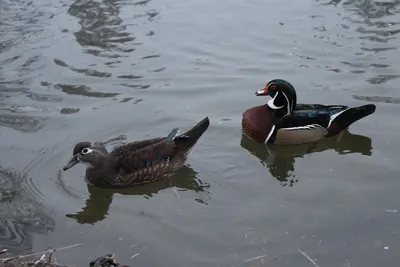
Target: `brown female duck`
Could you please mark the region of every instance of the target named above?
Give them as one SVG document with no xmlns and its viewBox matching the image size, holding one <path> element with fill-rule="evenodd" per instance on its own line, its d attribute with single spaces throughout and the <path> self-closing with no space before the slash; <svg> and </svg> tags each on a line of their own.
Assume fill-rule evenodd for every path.
<svg viewBox="0 0 400 267">
<path fill-rule="evenodd" d="M 244 135 L 258 142 L 267 144 L 288 145 L 292 145 L 315 142 L 327 137 L 335 136 L 347 128 L 353 123 L 375 112 L 376 106 L 371 104 L 355 107 L 350 107 L 343 105 L 300 104 L 297 104 L 297 96 L 294 88 L 289 82 L 280 79 L 276 79 L 269 82 L 265 88 L 256 92 L 257 97 L 267 95 L 273 98 L 264 105 L 257 106 L 244 111 L 242 119 L 242 131 Z"/>
<path fill-rule="evenodd" d="M 64 171 L 72 167 L 78 163 L 82 163 L 88 166 L 86 170 L 86 181 L 98 187 L 113 188 L 120 188 L 159 181 L 166 179 L 178 170 L 184 165 L 189 153 L 198 140 L 207 129 L 209 125 L 209 119 L 206 117 L 191 129 L 183 134 L 178 136 L 179 128 L 175 128 L 167 137 L 162 137 L 125 144 L 116 148 L 109 153 L 101 142 L 81 142 L 75 145 L 72 158 L 63 168 Z"/>
</svg>

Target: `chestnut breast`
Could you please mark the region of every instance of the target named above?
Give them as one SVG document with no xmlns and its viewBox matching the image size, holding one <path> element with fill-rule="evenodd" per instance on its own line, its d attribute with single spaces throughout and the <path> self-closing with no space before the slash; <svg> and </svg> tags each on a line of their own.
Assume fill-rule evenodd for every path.
<svg viewBox="0 0 400 267">
<path fill-rule="evenodd" d="M 270 111 L 267 106 L 263 105 L 262 106 L 258 106 L 251 108 L 247 110 L 243 113 L 242 122 L 242 131 L 244 135 L 259 142 L 264 143 L 270 132 L 274 123 L 274 119 Z"/>
</svg>

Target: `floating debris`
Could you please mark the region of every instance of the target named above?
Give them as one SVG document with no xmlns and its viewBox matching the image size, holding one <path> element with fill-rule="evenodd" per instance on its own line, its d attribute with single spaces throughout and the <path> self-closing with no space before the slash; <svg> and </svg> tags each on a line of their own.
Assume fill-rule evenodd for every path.
<svg viewBox="0 0 400 267">
<path fill-rule="evenodd" d="M 317 267 L 319 267 L 319 266 L 313 259 L 300 249 L 297 250 L 312 263 Z"/>
<path fill-rule="evenodd" d="M 138 253 L 137 253 L 133 255 L 132 254 L 131 259 L 134 258 L 140 254 Z"/>
<path fill-rule="evenodd" d="M 56 260 L 52 261 L 52 256 L 54 252 L 83 245 L 84 244 L 77 244 L 69 246 L 40 252 L 17 256 L 5 258 L 0 259 L 0 267 L 69 267 L 66 265 L 61 265 L 56 262 Z M 89 265 L 91 267 L 128 267 L 130 266 L 119 264 L 115 259 L 114 254 L 106 254 L 106 255 L 99 257 L 95 260 L 90 262 Z M 40 258 L 30 261 L 22 261 L 23 257 L 24 258 L 35 256 L 42 254 Z M 4 253 L 8 251 L 3 248 L 0 253 Z"/>
</svg>

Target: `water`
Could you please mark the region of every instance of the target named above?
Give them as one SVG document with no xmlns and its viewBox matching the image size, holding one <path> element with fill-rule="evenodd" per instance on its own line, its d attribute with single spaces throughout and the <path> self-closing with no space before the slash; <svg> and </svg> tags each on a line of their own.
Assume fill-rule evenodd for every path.
<svg viewBox="0 0 400 267">
<path fill-rule="evenodd" d="M 128 1 L 0 0 L 0 179 L 1 185 L 0 244 L 16 254 L 79 243 L 86 245 L 57 253 L 58 262 L 87 266 L 89 259 L 112 251 L 122 263 L 140 266 L 313 266 L 297 249 L 315 259 L 320 266 L 396 266 L 400 260 L 397 229 L 399 224 L 398 170 L 400 92 L 397 87 L 400 75 L 399 51 L 400 41 L 400 1 L 260 1 L 170 1 L 148 0 L 137 2 Z M 211 118 L 211 125 L 194 149 L 185 167 L 172 178 L 173 191 L 167 181 L 126 190 L 112 191 L 87 186 L 83 178 L 84 166 L 77 166 L 66 172 L 59 171 L 71 155 L 74 143 L 87 140 L 110 140 L 109 148 L 127 140 L 135 140 L 165 135 L 177 126 L 186 129 L 207 115 Z M 242 138 L 240 132 L 241 113 L 246 109 L 264 102 L 267 98 L 256 98 L 253 93 L 274 78 L 287 78 L 297 89 L 299 102 L 356 105 L 376 103 L 376 113 L 356 123 L 339 140 L 332 138 L 315 146 L 280 149 L 262 147 Z"/>
</svg>

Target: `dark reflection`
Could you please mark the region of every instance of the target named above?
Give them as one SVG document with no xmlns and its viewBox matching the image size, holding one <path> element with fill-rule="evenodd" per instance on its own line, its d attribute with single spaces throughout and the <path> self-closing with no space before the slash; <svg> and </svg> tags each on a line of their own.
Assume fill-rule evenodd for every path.
<svg viewBox="0 0 400 267">
<path fill-rule="evenodd" d="M 18 131 L 27 132 L 35 132 L 42 128 L 44 124 L 45 119 L 44 118 L 20 115 L 2 114 L 0 114 L 0 126 L 7 127 L 11 128 Z"/>
<path fill-rule="evenodd" d="M 371 0 L 367 1 L 363 0 L 335 0 L 327 1 L 319 0 L 322 4 L 329 5 L 336 5 L 341 4 L 347 9 L 355 11 L 360 16 L 371 19 L 374 18 L 381 18 L 385 16 L 392 15 L 400 12 L 395 8 L 399 6 L 400 2 L 396 0 L 394 1 L 383 1 Z"/>
<path fill-rule="evenodd" d="M 368 102 L 379 103 L 385 103 L 396 104 L 400 104 L 400 98 L 396 97 L 382 96 L 367 96 L 353 95 L 353 98 L 359 100 Z"/>
<path fill-rule="evenodd" d="M 103 92 L 93 91 L 88 87 L 84 85 L 73 85 L 61 84 L 58 84 L 54 85 L 54 88 L 59 89 L 64 92 L 71 95 L 80 95 L 90 97 L 103 98 L 114 97 L 120 94 L 118 93 L 109 93 Z"/>
<path fill-rule="evenodd" d="M 13 171 L 6 170 L 0 166 L 0 250 L 6 248 L 12 254 L 20 254 L 30 252 L 33 246 L 33 234 L 46 234 L 55 229 L 55 224 L 48 210 L 43 205 L 38 196 L 39 192 L 36 191 L 30 179 Z"/>
<path fill-rule="evenodd" d="M 98 57 L 109 58 L 109 62 L 104 62 L 103 71 L 93 69 L 95 65 L 91 65 L 90 68 L 76 68 L 71 66 L 66 62 L 60 59 L 54 59 L 54 63 L 61 67 L 65 67 L 77 73 L 89 76 L 107 78 L 113 75 L 109 72 L 104 70 L 105 66 L 107 69 L 114 68 L 124 61 L 119 60 L 120 57 L 131 57 L 131 53 L 135 51 L 137 46 L 143 44 L 143 40 L 138 41 L 130 26 L 137 24 L 136 20 L 154 21 L 158 16 L 158 11 L 148 10 L 138 14 L 134 12 L 141 9 L 132 7 L 129 5 L 140 6 L 145 6 L 150 0 L 135 2 L 131 2 L 116 0 L 75 0 L 69 7 L 68 12 L 70 15 L 77 18 L 81 27 L 78 31 L 74 33 L 76 40 L 83 48 L 85 53 Z M 59 86 L 64 93 L 96 97 L 112 97 L 111 93 L 103 93 L 93 92 L 86 87 L 81 85 L 76 86 L 68 85 Z M 149 88 L 150 84 L 142 84 L 138 83 L 144 76 L 133 74 L 130 68 L 125 74 L 118 75 L 117 78 L 131 81 L 120 84 L 132 88 L 145 89 Z M 133 11 L 132 15 L 124 21 L 120 16 L 120 9 L 128 9 Z M 153 60 L 161 56 L 152 54 L 139 59 L 142 60 Z M 150 31 L 151 35 L 155 35 L 154 31 Z M 136 65 L 136 63 L 131 63 L 131 65 Z"/>
<path fill-rule="evenodd" d="M 90 1 L 77 0 L 69 8 L 68 13 L 75 17 L 79 18 L 79 22 L 82 27 L 79 31 L 75 32 L 76 39 L 79 44 L 87 48 L 86 52 L 98 56 L 104 51 L 132 52 L 134 49 L 125 48 L 123 44 L 134 41 L 135 39 L 130 33 L 126 31 L 126 26 L 122 25 L 122 20 L 119 16 L 120 11 L 119 6 L 119 1 L 110 0 L 96 1 Z M 109 55 L 109 57 L 117 57 L 120 55 L 114 54 L 113 55 Z"/>
<path fill-rule="evenodd" d="M 105 219 L 107 217 L 109 208 L 112 202 L 114 194 L 129 195 L 142 195 L 147 198 L 149 198 L 161 191 L 171 187 L 176 187 L 180 191 L 184 191 L 191 190 L 202 195 L 209 195 L 208 189 L 210 185 L 201 181 L 197 177 L 197 172 L 188 166 L 185 166 L 174 175 L 170 177 L 170 181 L 163 181 L 134 187 L 125 189 L 106 189 L 93 186 L 88 184 L 87 186 L 89 194 L 85 207 L 80 211 L 74 214 L 66 214 L 67 217 L 75 219 L 79 224 L 94 224 Z M 197 198 L 194 200 L 203 204 L 207 204 L 204 200 Z"/>
<path fill-rule="evenodd" d="M 139 42 L 134 43 L 136 37 L 132 36 L 131 32 L 127 30 L 127 25 L 123 25 L 123 20 L 119 17 L 121 6 L 129 6 L 126 2 L 111 0 L 94 1 L 92 0 L 78 0 L 73 2 L 68 11 L 69 14 L 78 18 L 81 26 L 81 29 L 75 33 L 76 39 L 79 44 L 86 48 L 86 52 L 98 56 L 113 58 L 129 55 L 122 55 L 125 53 L 129 53 L 136 50 L 128 45 L 138 45 L 141 43 Z M 134 14 L 133 19 L 145 17 L 149 20 L 153 20 L 159 13 L 155 11 L 148 11 L 144 14 L 140 15 Z M 146 4 L 151 0 L 134 3 L 136 5 L 144 5 Z"/>
<path fill-rule="evenodd" d="M 336 6 L 340 5 L 346 12 L 343 13 L 343 21 L 340 25 L 345 31 L 333 40 L 327 34 L 321 33 L 315 36 L 319 39 L 327 40 L 331 44 L 336 44 L 342 39 L 352 39 L 357 38 L 361 41 L 358 46 L 360 50 L 356 55 L 361 56 L 372 53 L 379 54 L 387 52 L 391 50 L 396 50 L 399 46 L 393 45 L 393 39 L 397 38 L 400 32 L 400 23 L 397 18 L 397 14 L 400 13 L 400 1 L 385 1 L 371 0 L 367 1 L 363 0 L 315 0 L 322 5 L 332 5 Z M 387 74 L 387 71 L 379 74 L 381 68 L 391 68 L 386 64 L 381 64 L 383 58 L 380 54 L 381 58 L 376 57 L 375 62 L 368 63 L 362 62 L 340 62 L 354 69 L 349 71 L 349 73 L 358 74 L 374 69 L 371 76 L 365 80 L 371 84 L 384 84 L 394 79 L 398 79 L 400 76 L 396 74 Z M 349 35 L 347 31 L 350 28 L 355 30 L 356 34 Z M 346 44 L 343 42 L 340 46 Z"/>
<path fill-rule="evenodd" d="M 352 134 L 345 130 L 341 136 L 333 137 L 314 144 L 307 144 L 295 146 L 284 146 L 262 145 L 242 135 L 241 146 L 259 159 L 262 165 L 267 167 L 272 176 L 278 180 L 283 186 L 292 186 L 298 182 L 295 172 L 295 158 L 302 158 L 304 155 L 329 150 L 334 150 L 340 155 L 344 154 L 357 153 L 368 156 L 371 156 L 372 152 L 372 143 L 370 138 L 365 136 Z"/>
</svg>

